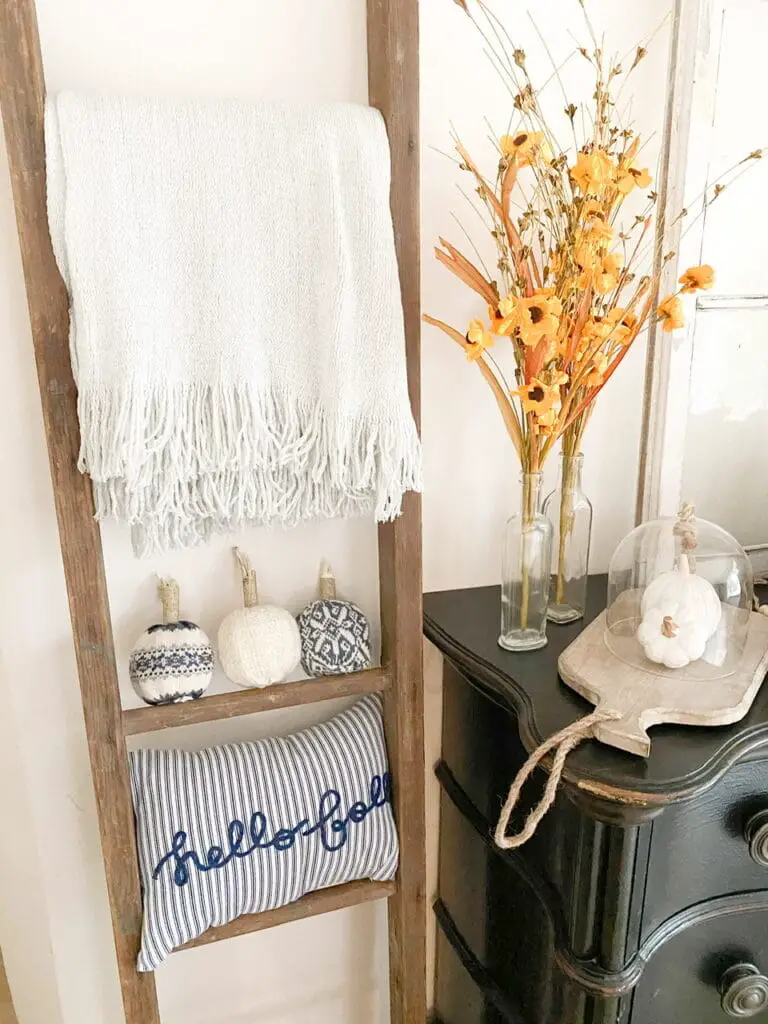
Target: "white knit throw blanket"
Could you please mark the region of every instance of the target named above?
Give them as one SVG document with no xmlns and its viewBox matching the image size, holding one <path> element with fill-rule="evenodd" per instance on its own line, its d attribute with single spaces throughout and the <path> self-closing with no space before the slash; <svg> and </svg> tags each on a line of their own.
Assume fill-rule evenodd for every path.
<svg viewBox="0 0 768 1024">
<path fill-rule="evenodd" d="M 267 102 L 179 102 L 62 93 L 47 102 L 46 125 L 49 218 L 54 249 L 71 297 L 71 349 L 81 430 L 80 468 L 92 477 L 98 516 L 130 522 L 138 553 L 195 543 L 214 532 L 274 521 L 290 524 L 316 516 L 345 516 L 373 511 L 378 522 L 400 514 L 403 491 L 420 489 L 420 446 L 407 394 L 403 318 L 389 203 L 390 163 L 385 127 L 378 111 L 348 104 L 307 107 Z"/>
</svg>

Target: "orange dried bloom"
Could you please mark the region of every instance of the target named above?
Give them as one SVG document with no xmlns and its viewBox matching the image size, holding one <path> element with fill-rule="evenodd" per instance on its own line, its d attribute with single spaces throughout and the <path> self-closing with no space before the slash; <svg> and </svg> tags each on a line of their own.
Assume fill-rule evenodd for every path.
<svg viewBox="0 0 768 1024">
<path fill-rule="evenodd" d="M 591 285 L 593 272 L 599 264 L 600 260 L 599 254 L 594 247 L 585 243 L 578 246 L 574 254 L 574 260 L 576 264 L 582 271 L 577 281 L 577 287 L 581 289 L 586 289 Z"/>
<path fill-rule="evenodd" d="M 577 361 L 583 360 L 594 347 L 604 342 L 610 330 L 610 325 L 605 322 L 602 318 L 596 318 L 587 320 L 582 329 L 576 351 L 576 357 Z"/>
<path fill-rule="evenodd" d="M 607 356 L 601 355 L 596 358 L 590 371 L 585 380 L 585 384 L 589 387 L 600 387 L 604 382 L 605 374 L 609 365 L 609 360 Z"/>
<path fill-rule="evenodd" d="M 498 307 L 493 313 L 492 318 L 492 330 L 494 334 L 504 336 L 511 336 L 515 331 L 518 324 L 518 297 L 514 295 L 509 295 L 500 300 Z"/>
<path fill-rule="evenodd" d="M 479 320 L 473 320 L 470 324 L 465 339 L 467 343 L 466 351 L 467 359 L 473 361 L 479 359 L 483 352 L 494 344 L 494 339 L 492 335 L 486 328 L 484 323 Z"/>
<path fill-rule="evenodd" d="M 637 319 L 634 313 L 621 307 L 616 307 L 610 310 L 606 316 L 606 322 L 612 325 L 609 336 L 611 340 L 623 345 L 627 343 L 630 339 L 637 322 Z"/>
<path fill-rule="evenodd" d="M 514 135 L 503 135 L 500 140 L 500 146 L 502 153 L 506 156 L 514 157 L 519 166 L 529 166 L 538 158 L 548 163 L 551 159 L 552 155 L 544 132 L 532 132 L 522 131 Z"/>
<path fill-rule="evenodd" d="M 529 298 L 518 299 L 516 305 L 517 328 L 522 342 L 528 346 L 535 346 L 544 339 L 551 339 L 555 337 L 559 328 L 562 311 L 562 305 L 560 299 L 555 296 L 553 289 L 539 289 Z"/>
<path fill-rule="evenodd" d="M 591 219 L 589 223 L 589 241 L 600 247 L 605 247 L 610 243 L 614 235 L 614 228 L 604 219 L 596 216 Z"/>
<path fill-rule="evenodd" d="M 614 290 L 617 285 L 623 264 L 623 257 L 617 253 L 609 253 L 602 256 L 600 266 L 594 277 L 594 287 L 597 292 L 604 295 L 609 293 Z"/>
<path fill-rule="evenodd" d="M 594 200 L 589 200 L 584 203 L 581 211 L 581 215 L 587 226 L 588 230 L 587 241 L 602 248 L 610 242 L 614 234 L 614 230 L 608 221 L 606 212 L 601 203 Z"/>
<path fill-rule="evenodd" d="M 681 292 L 686 294 L 693 293 L 699 290 L 708 290 L 712 288 L 714 284 L 715 276 L 713 268 L 709 265 L 702 265 L 688 268 L 680 278 L 678 282 L 682 285 Z"/>
<path fill-rule="evenodd" d="M 669 295 L 662 301 L 657 310 L 657 315 L 664 332 L 670 332 L 684 326 L 685 322 L 682 303 L 679 297 L 675 295 Z"/>
<path fill-rule="evenodd" d="M 570 168 L 570 176 L 584 194 L 598 194 L 603 187 L 611 183 L 614 170 L 614 164 L 610 157 L 605 151 L 599 149 L 588 153 L 583 151 L 579 152 L 576 164 Z"/>
<path fill-rule="evenodd" d="M 559 387 L 548 384 L 538 378 L 534 378 L 529 382 L 524 384 L 511 394 L 520 399 L 525 414 L 532 414 L 541 426 L 551 426 L 556 422 L 561 406 Z"/>
<path fill-rule="evenodd" d="M 641 169 L 635 167 L 632 160 L 626 160 L 621 162 L 617 170 L 616 187 L 625 197 L 637 187 L 643 189 L 648 188 L 651 184 L 653 179 L 647 168 Z"/>
<path fill-rule="evenodd" d="M 583 204 L 581 210 L 581 217 L 587 221 L 594 217 L 605 218 L 606 214 L 603 204 L 594 199 L 587 199 Z"/>
</svg>

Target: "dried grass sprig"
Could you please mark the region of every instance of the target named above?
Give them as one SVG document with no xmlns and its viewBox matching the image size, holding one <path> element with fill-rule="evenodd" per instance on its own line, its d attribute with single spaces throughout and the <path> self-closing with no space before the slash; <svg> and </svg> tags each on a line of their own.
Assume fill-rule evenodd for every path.
<svg viewBox="0 0 768 1024">
<path fill-rule="evenodd" d="M 713 287 L 714 275 L 711 266 L 691 267 L 681 276 L 679 290 L 658 302 L 661 272 L 673 257 L 653 229 L 659 200 L 641 156 L 648 139 L 641 139 L 631 119 L 631 100 L 626 123 L 618 111 L 618 101 L 660 27 L 622 57 L 609 56 L 589 17 L 584 0 L 576 0 L 583 13 L 588 41 L 558 64 L 535 20 L 530 19 L 550 65 L 541 88 L 534 86 L 526 54 L 485 0 L 454 0 L 480 34 L 489 60 L 509 93 L 511 105 L 506 134 L 490 136 L 497 163 L 494 174 L 487 174 L 454 133 L 459 168 L 473 181 L 474 197 L 466 194 L 495 244 L 498 276 L 491 276 L 474 241 L 462 226 L 477 263 L 442 237 L 435 257 L 482 300 L 488 312 L 463 331 L 431 316 L 423 318 L 458 343 L 489 385 L 525 472 L 536 471 L 561 437 L 565 453 L 577 453 L 595 402 L 636 341 L 655 319 L 665 332 L 683 325 L 682 294 Z M 713 182 L 693 202 L 702 206 L 691 219 L 685 209 L 670 220 L 673 227 L 686 217 L 686 230 L 764 151 L 755 150 Z M 573 143 L 564 148 L 542 110 L 539 96 L 552 80 L 559 85 Z M 588 98 L 570 98 L 561 73 L 564 64 L 575 55 L 585 59 L 594 71 L 594 87 Z M 510 388 L 503 374 L 504 347 L 513 357 L 515 386 Z M 646 193 L 642 211 L 631 213 L 626 199 Z M 498 342 L 502 359 L 498 360 L 488 350 Z"/>
</svg>

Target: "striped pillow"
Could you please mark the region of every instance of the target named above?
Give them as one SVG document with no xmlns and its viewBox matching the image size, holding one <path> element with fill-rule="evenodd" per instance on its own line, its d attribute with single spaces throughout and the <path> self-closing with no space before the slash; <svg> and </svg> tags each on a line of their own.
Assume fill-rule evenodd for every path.
<svg viewBox="0 0 768 1024">
<path fill-rule="evenodd" d="M 394 877 L 398 859 L 398 843 L 392 812 L 380 697 L 369 695 L 328 722 L 286 737 L 210 748 L 198 752 L 139 750 L 130 755 L 144 913 L 139 971 L 152 971 L 176 948 L 215 926 L 226 924 L 241 915 L 269 910 L 296 900 L 307 892 L 362 878 L 388 880 Z"/>
</svg>

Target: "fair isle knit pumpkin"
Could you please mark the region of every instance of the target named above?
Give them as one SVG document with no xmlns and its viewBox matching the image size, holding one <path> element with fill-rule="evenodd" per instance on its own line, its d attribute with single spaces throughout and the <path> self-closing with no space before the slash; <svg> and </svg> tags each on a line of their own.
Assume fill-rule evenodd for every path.
<svg viewBox="0 0 768 1024">
<path fill-rule="evenodd" d="M 256 574 L 246 554 L 237 548 L 233 548 L 241 570 L 244 607 L 231 612 L 222 622 L 218 636 L 219 659 L 224 672 L 231 681 L 242 687 L 264 687 L 283 681 L 298 665 L 300 654 L 298 627 L 291 613 L 279 606 L 258 603 Z"/>
<path fill-rule="evenodd" d="M 325 560 L 321 566 L 319 585 L 319 597 L 308 605 L 297 618 L 301 640 L 301 666 L 308 675 L 313 676 L 348 673 L 364 670 L 370 666 L 371 659 L 369 622 L 359 607 L 349 601 L 338 598 L 336 592 L 336 581 L 329 564 Z"/>
<path fill-rule="evenodd" d="M 142 700 L 151 705 L 167 704 L 198 699 L 211 683 L 214 664 L 214 653 L 208 637 L 196 624 L 179 618 L 179 586 L 173 579 L 160 579 L 158 588 L 163 610 L 163 622 L 149 627 L 139 638 L 130 656 L 129 675 L 135 690 Z"/>
</svg>

